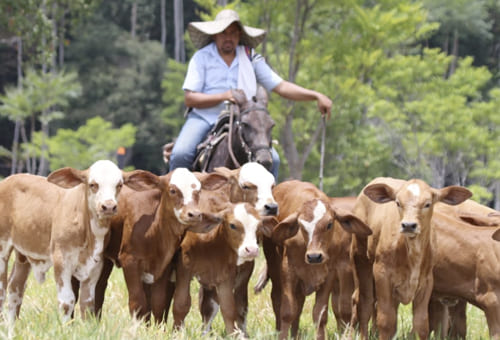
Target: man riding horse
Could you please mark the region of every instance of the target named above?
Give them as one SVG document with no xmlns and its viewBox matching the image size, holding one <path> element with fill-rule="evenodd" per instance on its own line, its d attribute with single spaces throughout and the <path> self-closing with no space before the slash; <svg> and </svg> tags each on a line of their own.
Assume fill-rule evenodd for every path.
<svg viewBox="0 0 500 340">
<path fill-rule="evenodd" d="M 189 63 L 187 72 L 183 86 L 185 93 L 185 105 L 191 109 L 172 150 L 169 162 L 169 171 L 182 166 L 190 169 L 196 156 L 197 146 L 202 141 L 215 124 L 220 113 L 224 108 L 224 101 L 236 102 L 234 93 L 243 93 L 249 100 L 257 94 L 257 82 L 268 91 L 274 92 L 285 98 L 298 101 L 307 101 L 316 100 L 321 114 L 330 117 L 332 101 L 322 93 L 304 88 L 288 81 L 284 80 L 271 69 L 262 56 L 255 53 L 253 49 L 264 40 L 266 34 L 265 30 L 242 25 L 237 12 L 226 8 L 218 13 L 214 21 L 200 22 L 193 22 L 188 25 L 188 31 L 193 44 L 199 49 L 193 56 Z M 277 181 L 280 161 L 278 153 L 272 148 L 272 167 L 271 171 Z"/>
</svg>

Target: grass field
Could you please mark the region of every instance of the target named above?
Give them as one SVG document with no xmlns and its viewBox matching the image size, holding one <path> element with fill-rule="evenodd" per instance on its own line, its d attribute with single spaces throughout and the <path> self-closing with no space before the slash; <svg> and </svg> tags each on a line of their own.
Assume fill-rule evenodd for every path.
<svg viewBox="0 0 500 340">
<path fill-rule="evenodd" d="M 62 324 L 58 313 L 56 291 L 52 271 L 48 273 L 46 282 L 42 285 L 38 284 L 31 275 L 28 283 L 19 321 L 18 319 L 12 328 L 5 322 L 0 322 L 0 339 L 34 339 L 38 340 L 47 339 L 101 339 L 105 340 L 128 339 L 221 339 L 225 337 L 224 325 L 220 313 L 214 321 L 212 334 L 208 336 L 202 334 L 201 320 L 197 305 L 197 292 L 198 286 L 196 282 L 192 283 L 193 304 L 187 317 L 184 329 L 177 332 L 172 331 L 172 316 L 170 312 L 167 324 L 156 326 L 147 326 L 143 323 L 130 317 L 127 304 L 127 292 L 121 269 L 115 268 L 110 279 L 103 309 L 103 316 L 101 320 L 82 320 L 76 312 L 77 318 L 66 324 Z M 257 261 L 256 269 L 250 283 L 249 296 L 250 303 L 247 329 L 251 339 L 276 339 L 274 316 L 269 295 L 270 289 L 270 283 L 262 294 L 254 295 L 252 288 L 258 273 L 264 262 L 261 255 Z M 468 306 L 468 332 L 467 339 L 488 339 L 488 332 L 484 314 L 476 308 Z M 302 339 L 314 339 L 315 335 L 311 312 L 314 297 L 310 295 L 306 301 L 300 324 Z M 411 328 L 411 317 L 410 306 L 401 306 L 399 315 L 397 339 L 409 338 L 408 334 Z M 334 318 L 330 307 L 327 327 L 328 339 L 340 339 L 342 335 L 337 332 Z"/>
</svg>

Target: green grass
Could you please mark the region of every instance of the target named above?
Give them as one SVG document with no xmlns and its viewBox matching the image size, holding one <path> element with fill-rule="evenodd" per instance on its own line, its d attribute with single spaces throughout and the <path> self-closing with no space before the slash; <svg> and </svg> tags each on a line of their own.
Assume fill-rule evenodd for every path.
<svg viewBox="0 0 500 340">
<path fill-rule="evenodd" d="M 154 339 L 158 338 L 177 339 L 222 339 L 225 335 L 224 326 L 220 312 L 214 321 L 212 334 L 208 337 L 202 334 L 201 318 L 197 306 L 197 295 L 198 285 L 194 280 L 192 286 L 193 304 L 185 322 L 185 328 L 175 333 L 172 329 L 172 315 L 170 311 L 167 324 L 149 326 L 130 317 L 127 302 L 128 298 L 122 270 L 115 268 L 110 278 L 101 320 L 92 319 L 82 320 L 77 306 L 76 318 L 68 323 L 62 325 L 57 306 L 56 292 L 52 270 L 48 273 L 46 282 L 41 285 L 30 275 L 20 315 L 14 326 L 10 327 L 5 321 L 0 322 L 0 339 L 34 339 L 38 340 L 69 339 L 100 339 L 104 340 L 129 339 Z M 270 283 L 261 294 L 255 295 L 252 289 L 260 269 L 265 261 L 260 256 L 257 261 L 256 269 L 250 283 L 249 295 L 249 311 L 247 329 L 251 339 L 276 339 L 277 335 L 274 329 L 275 322 L 270 297 Z M 488 332 L 484 314 L 476 308 L 468 306 L 468 332 L 467 339 L 489 339 Z M 314 339 L 315 335 L 312 320 L 312 306 L 314 302 L 314 296 L 309 296 L 306 301 L 300 324 L 302 339 Z M 397 339 L 409 338 L 408 334 L 411 328 L 411 306 L 401 306 L 399 314 Z M 331 307 L 328 314 L 327 339 L 340 339 L 341 335 L 337 330 Z"/>
</svg>

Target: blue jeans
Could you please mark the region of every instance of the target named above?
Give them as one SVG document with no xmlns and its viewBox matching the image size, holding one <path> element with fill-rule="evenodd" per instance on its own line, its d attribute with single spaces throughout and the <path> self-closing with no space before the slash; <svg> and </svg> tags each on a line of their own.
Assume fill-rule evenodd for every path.
<svg viewBox="0 0 500 340">
<path fill-rule="evenodd" d="M 172 151 L 169 162 L 169 172 L 180 167 L 191 169 L 192 165 L 196 156 L 196 146 L 203 141 L 210 130 L 213 126 L 198 115 L 190 112 L 178 136 Z M 277 184 L 278 181 L 278 174 L 280 162 L 279 153 L 272 147 L 272 154 L 273 166 L 271 170 Z"/>
</svg>

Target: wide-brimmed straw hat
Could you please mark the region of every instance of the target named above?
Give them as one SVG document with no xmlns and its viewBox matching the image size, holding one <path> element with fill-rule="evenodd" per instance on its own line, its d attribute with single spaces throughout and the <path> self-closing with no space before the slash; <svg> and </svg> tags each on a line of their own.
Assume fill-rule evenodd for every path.
<svg viewBox="0 0 500 340">
<path fill-rule="evenodd" d="M 238 13 L 236 11 L 229 9 L 224 9 L 218 13 L 214 21 L 198 22 L 191 22 L 188 26 L 188 31 L 191 39 L 195 47 L 199 49 L 209 44 L 212 40 L 212 36 L 222 32 L 234 22 L 238 23 L 242 30 L 240 40 L 240 44 L 254 48 L 260 44 L 264 39 L 266 34 L 266 30 L 243 25 L 240 20 Z"/>
</svg>

